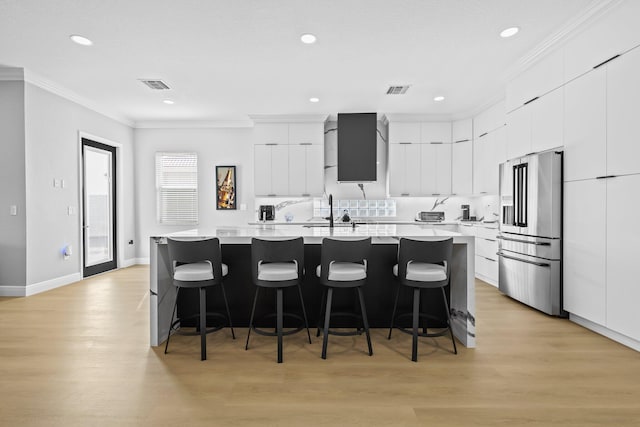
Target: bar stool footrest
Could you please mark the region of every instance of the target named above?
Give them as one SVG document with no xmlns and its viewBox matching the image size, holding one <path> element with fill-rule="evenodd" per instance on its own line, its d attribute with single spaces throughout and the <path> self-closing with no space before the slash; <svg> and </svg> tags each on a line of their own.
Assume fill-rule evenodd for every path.
<svg viewBox="0 0 640 427">
<path fill-rule="evenodd" d="M 281 332 L 283 336 L 291 335 L 306 329 L 306 327 L 304 323 L 304 319 L 300 316 L 292 313 L 282 312 L 283 318 L 291 318 L 297 320 L 301 322 L 301 326 Z M 277 332 L 266 331 L 255 326 L 253 326 L 252 329 L 256 334 L 264 336 L 278 336 Z M 264 316 L 258 321 L 253 323 L 263 323 L 260 321 L 270 318 L 276 317 L 278 315 L 275 313 L 271 313 Z M 272 328 L 275 329 L 275 327 Z"/>
<path fill-rule="evenodd" d="M 199 313 L 194 315 L 188 316 L 180 319 L 176 319 L 170 326 L 169 334 L 173 333 L 186 336 L 193 336 L 200 335 L 199 326 L 198 324 L 191 326 L 184 326 L 176 327 L 183 322 L 192 319 L 199 319 Z M 224 323 L 206 328 L 205 334 L 212 333 L 222 329 L 228 324 L 228 320 L 227 316 L 221 313 L 213 312 L 206 312 L 207 321 L 211 318 L 220 319 L 224 321 Z M 188 331 L 183 331 L 182 328 L 193 328 L 196 330 L 192 332 Z"/>
<path fill-rule="evenodd" d="M 418 332 L 417 336 L 424 337 L 436 337 L 443 336 L 449 333 L 450 327 L 448 326 L 442 326 L 438 327 L 428 327 L 425 329 L 442 329 L 441 331 L 435 332 Z M 395 322 L 393 328 L 405 333 L 409 335 L 413 335 L 413 327 L 403 327 L 395 326 Z M 419 313 L 419 319 L 427 319 L 439 321 L 444 320 L 435 316 L 423 313 Z M 396 320 L 400 318 L 412 317 L 413 313 L 409 312 L 410 313 L 403 313 L 396 316 Z M 422 327 L 419 328 L 422 329 Z"/>
</svg>

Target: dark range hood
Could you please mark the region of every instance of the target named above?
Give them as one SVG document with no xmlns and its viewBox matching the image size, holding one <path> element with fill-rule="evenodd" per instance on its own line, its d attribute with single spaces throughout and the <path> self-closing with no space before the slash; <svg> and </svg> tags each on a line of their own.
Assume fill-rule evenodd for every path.
<svg viewBox="0 0 640 427">
<path fill-rule="evenodd" d="M 354 182 L 359 183 L 377 181 L 377 143 L 377 113 L 360 113 L 344 114 L 338 113 L 338 120 L 338 182 Z"/>
</svg>

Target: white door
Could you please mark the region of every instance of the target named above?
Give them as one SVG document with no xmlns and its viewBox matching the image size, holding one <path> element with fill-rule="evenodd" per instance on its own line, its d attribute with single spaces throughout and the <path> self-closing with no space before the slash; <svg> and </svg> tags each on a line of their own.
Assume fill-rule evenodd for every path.
<svg viewBox="0 0 640 427">
<path fill-rule="evenodd" d="M 116 158 L 116 151 L 113 147 L 83 138 L 82 142 L 83 164 L 83 276 L 85 277 L 117 268 L 115 227 L 116 211 L 116 200 L 115 196 L 116 186 L 115 176 Z"/>
</svg>

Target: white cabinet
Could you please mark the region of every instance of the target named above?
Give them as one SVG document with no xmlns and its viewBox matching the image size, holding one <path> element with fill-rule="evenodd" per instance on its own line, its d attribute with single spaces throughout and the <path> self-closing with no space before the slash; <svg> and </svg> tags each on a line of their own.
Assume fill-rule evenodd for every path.
<svg viewBox="0 0 640 427">
<path fill-rule="evenodd" d="M 569 83 L 565 87 L 565 109 L 564 144 L 565 148 L 564 173 L 565 181 L 593 178 L 606 175 L 606 67 L 602 67 Z"/>
<path fill-rule="evenodd" d="M 420 122 L 389 122 L 389 140 L 390 144 L 398 144 L 411 143 L 415 144 L 420 143 L 421 131 Z"/>
<path fill-rule="evenodd" d="M 507 114 L 507 157 L 511 159 L 535 152 L 540 152 L 563 145 L 564 117 L 564 88 L 558 88 L 519 108 Z"/>
<path fill-rule="evenodd" d="M 322 145 L 290 145 L 288 148 L 289 155 L 288 159 L 289 163 L 289 189 L 288 194 L 292 196 L 319 196 L 323 194 L 324 188 L 324 177 L 323 173 L 324 169 L 324 150 Z"/>
<path fill-rule="evenodd" d="M 473 118 L 473 138 L 476 139 L 482 135 L 504 126 L 506 119 L 505 103 L 504 100 L 495 104 L 482 112 Z"/>
<path fill-rule="evenodd" d="M 640 133 L 638 127 L 638 123 L 640 108 L 640 48 L 636 48 L 623 56 L 607 64 L 607 81 L 606 85 L 607 97 L 606 112 L 607 116 L 606 127 L 606 149 L 607 175 L 616 175 L 640 173 Z"/>
<path fill-rule="evenodd" d="M 459 142 L 470 141 L 473 137 L 473 132 L 472 119 L 466 119 L 464 120 L 459 120 L 452 123 L 452 142 Z"/>
<path fill-rule="evenodd" d="M 451 194 L 451 144 L 440 144 L 432 143 L 430 144 L 421 144 L 421 194 L 438 196 Z"/>
<path fill-rule="evenodd" d="M 389 144 L 389 156 L 388 160 L 389 180 L 389 192 L 391 196 L 413 196 L 420 195 L 421 191 L 421 155 L 420 144 L 402 143 L 404 144 Z"/>
<path fill-rule="evenodd" d="M 564 82 L 563 68 L 564 56 L 564 51 L 559 49 L 545 57 L 515 78 L 507 84 L 506 95 L 506 111 L 510 112 L 537 97 L 541 97 L 545 94 L 561 86 Z"/>
<path fill-rule="evenodd" d="M 563 257 L 563 305 L 565 310 L 601 325 L 606 325 L 606 232 L 605 228 L 606 220 L 606 180 L 585 180 L 564 183 L 564 224 Z"/>
<path fill-rule="evenodd" d="M 454 142 L 452 145 L 452 169 L 451 174 L 452 178 L 451 185 L 451 194 L 470 195 L 473 191 L 473 147 L 471 139 L 466 141 Z"/>
<path fill-rule="evenodd" d="M 615 331 L 640 341 L 640 322 L 637 316 L 640 311 L 640 281 L 638 277 L 638 262 L 640 258 L 640 246 L 632 231 L 635 227 L 638 212 L 640 212 L 640 199 L 637 195 L 640 187 L 640 175 L 630 175 L 605 180 L 607 185 L 606 202 L 607 207 L 606 236 L 607 240 L 606 249 L 606 326 Z"/>
<path fill-rule="evenodd" d="M 324 188 L 324 124 L 321 122 L 303 123 L 257 123 L 254 128 L 254 194 L 258 196 L 318 196 L 323 194 Z"/>
<path fill-rule="evenodd" d="M 640 2 L 635 0 L 621 2 L 600 19 L 594 22 L 568 42 L 565 46 L 565 66 L 564 81 L 567 82 L 590 70 L 595 66 L 612 57 L 640 44 L 640 27 L 637 22 L 640 15 Z"/>
<path fill-rule="evenodd" d="M 264 196 L 289 195 L 289 150 L 287 145 L 277 145 L 254 145 L 254 191 L 255 195 Z"/>
<path fill-rule="evenodd" d="M 421 124 L 421 129 L 420 134 L 422 143 L 450 143 L 452 135 L 452 126 L 450 122 L 425 122 Z"/>
<path fill-rule="evenodd" d="M 473 173 L 473 192 L 476 194 L 498 194 L 499 180 L 499 164 L 506 160 L 506 134 L 505 125 L 475 140 L 473 150 L 474 154 Z"/>
<path fill-rule="evenodd" d="M 476 277 L 494 286 L 498 286 L 498 260 L 497 258 L 498 244 L 497 240 L 498 228 L 477 224 L 460 224 L 457 231 L 464 235 L 475 237 L 475 277 Z"/>
</svg>

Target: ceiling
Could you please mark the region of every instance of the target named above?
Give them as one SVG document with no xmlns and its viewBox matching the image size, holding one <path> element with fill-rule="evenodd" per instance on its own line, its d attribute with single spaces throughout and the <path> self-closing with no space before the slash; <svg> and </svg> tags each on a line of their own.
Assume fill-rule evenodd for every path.
<svg viewBox="0 0 640 427">
<path fill-rule="evenodd" d="M 527 53 L 595 3 L 590 0 L 185 0 L 0 0 L 0 67 L 22 67 L 61 88 L 132 122 L 163 120 L 242 120 L 253 114 L 335 114 L 339 112 L 363 112 L 458 115 L 474 111 L 502 92 L 510 69 Z M 145 78 L 162 79 L 171 87 L 171 91 L 152 91 L 137 80 Z M 388 85 L 411 84 L 405 95 L 385 95 Z M 95 43 L 87 48 L 69 41 L 70 34 L 81 34 Z M 522 30 L 512 38 L 502 39 L 498 33 L 509 26 L 519 26 Z M 319 38 L 313 46 L 300 43 L 300 35 L 309 31 Z M 437 94 L 447 97 L 442 103 L 432 101 Z M 166 97 L 175 101 L 174 106 L 162 103 Z M 320 103 L 309 103 L 309 97 L 319 97 Z"/>
</svg>

